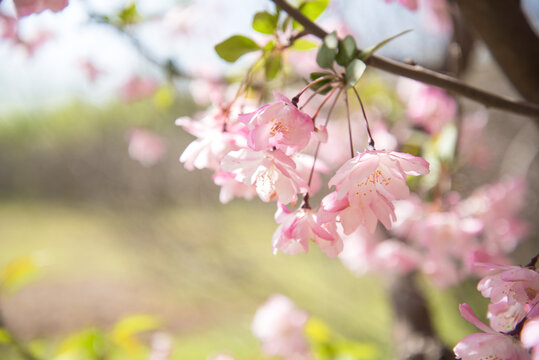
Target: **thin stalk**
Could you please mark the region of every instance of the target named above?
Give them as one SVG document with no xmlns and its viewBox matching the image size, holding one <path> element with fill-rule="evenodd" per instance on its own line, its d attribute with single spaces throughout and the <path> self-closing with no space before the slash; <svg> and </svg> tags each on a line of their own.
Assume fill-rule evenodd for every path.
<svg viewBox="0 0 539 360">
<path fill-rule="evenodd" d="M 323 86 L 317 90 L 312 94 L 309 97 L 302 105 L 299 109 L 301 110 L 302 109 L 317 95 L 318 95 L 323 91 L 333 86 L 332 85 L 331 83 L 328 84 Z"/>
<path fill-rule="evenodd" d="M 356 96 L 361 107 L 361 108 L 365 122 L 369 140 L 368 147 L 369 145 L 369 150 L 375 150 L 375 143 L 373 138 L 372 135 L 369 124 L 364 107 L 364 106 L 360 97 L 355 87 L 352 87 L 353 90 Z"/>
<path fill-rule="evenodd" d="M 344 97 L 346 110 L 348 127 L 349 135 L 349 141 L 351 157 L 352 159 L 354 156 L 354 150 L 353 145 L 352 132 L 350 114 L 348 99 L 347 91 L 345 89 L 344 93 Z"/>
<path fill-rule="evenodd" d="M 292 103 L 296 105 L 299 101 L 300 96 L 311 87 L 316 84 L 322 81 L 328 80 L 330 78 L 334 76 L 330 74 L 329 75 L 320 77 L 313 81 L 307 84 L 297 95 L 292 98 Z"/>
<path fill-rule="evenodd" d="M 323 100 L 317 109 L 312 117 L 313 123 L 314 124 L 317 117 L 321 109 L 325 104 L 329 98 L 333 95 L 337 88 L 333 88 L 329 93 Z"/>
</svg>

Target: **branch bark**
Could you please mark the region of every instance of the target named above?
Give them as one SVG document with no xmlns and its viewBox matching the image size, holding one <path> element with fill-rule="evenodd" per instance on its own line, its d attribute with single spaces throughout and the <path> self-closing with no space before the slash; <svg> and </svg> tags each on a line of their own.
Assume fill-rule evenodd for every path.
<svg viewBox="0 0 539 360">
<path fill-rule="evenodd" d="M 500 109 L 518 114 L 533 117 L 539 124 L 539 105 L 523 101 L 514 100 L 491 93 L 466 84 L 454 78 L 421 67 L 416 65 L 410 65 L 373 55 L 367 60 L 367 64 L 373 67 L 398 75 L 413 79 L 424 83 L 442 88 L 448 91 L 475 101 L 481 103 L 487 107 Z M 319 38 L 323 39 L 328 33 L 304 16 L 299 10 L 292 6 L 285 0 L 271 0 L 304 27 L 306 31 Z"/>
<path fill-rule="evenodd" d="M 539 103 L 539 40 L 522 11 L 520 0 L 456 0 L 467 23 L 473 27 L 484 41 L 490 52 L 509 80 L 524 98 L 535 103 Z"/>
</svg>

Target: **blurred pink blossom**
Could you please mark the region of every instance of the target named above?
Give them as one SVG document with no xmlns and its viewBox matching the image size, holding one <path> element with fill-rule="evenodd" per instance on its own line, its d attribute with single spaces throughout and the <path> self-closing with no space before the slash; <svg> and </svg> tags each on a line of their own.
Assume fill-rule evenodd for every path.
<svg viewBox="0 0 539 360">
<path fill-rule="evenodd" d="M 17 19 L 13 17 L 7 15 L 3 13 L 0 13 L 0 37 L 4 39 L 15 41 L 18 39 L 17 28 Z"/>
<path fill-rule="evenodd" d="M 431 134 L 438 134 L 444 126 L 454 120 L 457 110 L 457 106 L 455 100 L 447 94 L 442 89 L 424 84 L 410 79 L 401 78 L 398 83 L 397 88 L 397 92 L 406 105 L 406 113 L 410 120 L 414 125 L 419 126 Z"/>
<path fill-rule="evenodd" d="M 158 87 L 158 83 L 153 79 L 148 77 L 144 78 L 138 76 L 134 76 L 126 83 L 125 83 L 120 92 L 121 99 L 125 102 L 132 102 L 140 100 L 147 97 L 151 95 L 156 91 Z"/>
<path fill-rule="evenodd" d="M 69 0 L 14 0 L 16 11 L 19 18 L 32 14 L 36 14 L 40 13 L 45 10 L 49 9 L 53 12 L 58 12 L 64 9 L 68 4 Z"/>
<path fill-rule="evenodd" d="M 159 162 L 164 156 L 166 152 L 166 147 L 163 138 L 145 129 L 136 128 L 130 130 L 128 134 L 129 143 L 128 152 L 131 158 L 138 161 L 145 166 L 152 166 Z"/>
<path fill-rule="evenodd" d="M 279 356 L 286 360 L 305 360 L 310 359 L 308 344 L 304 334 L 304 328 L 308 318 L 307 313 L 297 308 L 293 302 L 288 298 L 279 294 L 271 296 L 257 311 L 254 317 L 252 325 L 252 330 L 256 337 L 258 337 L 262 343 L 262 351 L 269 356 Z"/>
<path fill-rule="evenodd" d="M 221 187 L 219 198 L 222 203 L 227 203 L 235 197 L 241 197 L 250 200 L 256 195 L 256 191 L 253 187 L 236 180 L 236 176 L 232 173 L 224 171 L 218 171 L 212 177 L 215 184 Z"/>
<path fill-rule="evenodd" d="M 90 82 L 95 83 L 99 76 L 100 76 L 105 73 L 100 69 L 95 66 L 95 63 L 88 59 L 81 59 L 78 64 L 80 68 L 85 74 L 90 81 Z"/>
<path fill-rule="evenodd" d="M 172 340 L 171 336 L 164 332 L 154 333 L 151 339 L 151 347 L 149 356 L 148 360 L 168 360 L 172 354 Z"/>
<path fill-rule="evenodd" d="M 417 10 L 419 6 L 418 1 L 419 0 L 385 0 L 386 2 L 390 2 L 397 1 L 402 5 L 413 11 Z"/>
<path fill-rule="evenodd" d="M 539 313 L 535 317 L 530 314 L 529 318 L 524 325 L 520 335 L 522 344 L 526 348 L 531 349 L 532 353 L 532 360 L 539 360 Z M 536 307 L 538 311 L 539 307 Z"/>
</svg>

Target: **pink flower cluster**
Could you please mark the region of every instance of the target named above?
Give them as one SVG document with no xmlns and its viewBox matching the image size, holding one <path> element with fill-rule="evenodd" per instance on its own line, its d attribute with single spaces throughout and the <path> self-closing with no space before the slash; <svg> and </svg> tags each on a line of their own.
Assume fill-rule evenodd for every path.
<svg viewBox="0 0 539 360">
<path fill-rule="evenodd" d="M 274 102 L 249 113 L 240 113 L 230 106 L 224 106 L 209 112 L 199 121 L 183 118 L 178 119 L 176 123 L 198 138 L 186 148 L 180 159 L 188 170 L 207 168 L 214 171 L 214 182 L 221 187 L 220 201 L 227 202 L 234 197 L 252 198 L 255 194 L 264 202 L 276 201 L 278 209 L 275 218 L 279 225 L 272 242 L 274 253 L 296 254 L 308 251 L 310 241 L 316 243 L 327 256 L 336 257 L 343 249 L 342 237 L 361 227 L 373 233 L 379 220 L 388 230 L 396 217 L 393 202 L 407 198 L 410 193 L 405 178 L 428 173 L 429 165 L 425 160 L 408 154 L 384 150 L 371 150 L 359 153 L 342 165 L 329 182 L 329 186 L 335 186 L 335 191 L 325 197 L 319 210 L 311 209 L 308 199 L 320 188 L 321 181 L 317 175 L 328 168 L 311 156 L 301 153 L 311 140 L 319 143 L 327 140 L 327 129 L 322 126 L 315 126 L 313 118 L 297 108 L 297 104 L 276 92 Z M 303 199 L 303 205 L 296 207 L 300 195 Z"/>
<path fill-rule="evenodd" d="M 457 357 L 463 360 L 489 359 L 532 360 L 539 360 L 539 305 L 539 274 L 534 267 L 525 268 L 513 266 L 505 266 L 486 264 L 480 265 L 490 270 L 496 270 L 500 272 L 484 277 L 478 284 L 478 289 L 485 297 L 490 298 L 489 311 L 487 315 L 490 321 L 490 327 L 483 323 L 476 317 L 468 304 L 460 305 L 461 316 L 480 329 L 484 333 L 475 333 L 464 338 L 453 348 Z"/>
<path fill-rule="evenodd" d="M 262 343 L 262 349 L 263 353 L 269 356 L 277 356 L 284 359 L 295 360 L 305 360 L 310 359 L 308 342 L 304 334 L 304 328 L 308 318 L 308 314 L 302 310 L 297 308 L 291 300 L 283 295 L 275 294 L 268 299 L 256 312 L 252 325 L 252 330 L 255 335 Z"/>
<path fill-rule="evenodd" d="M 344 249 L 340 256 L 344 264 L 354 272 L 360 274 L 370 271 L 386 271 L 405 273 L 417 269 L 429 276 L 436 285 L 442 288 L 456 284 L 471 274 L 484 274 L 484 268 L 474 265 L 478 262 L 492 262 L 511 263 L 506 254 L 514 250 L 518 242 L 526 233 L 527 225 L 517 216 L 524 204 L 525 186 L 521 180 L 510 179 L 499 183 L 479 188 L 467 198 L 462 200 L 455 194 L 450 194 L 444 204 L 426 203 L 415 196 L 405 200 L 395 202 L 395 212 L 397 220 L 390 219 L 392 227 L 389 233 L 374 232 L 370 233 L 362 229 L 347 233 L 344 239 Z M 354 216 L 350 222 L 357 221 Z"/>
</svg>

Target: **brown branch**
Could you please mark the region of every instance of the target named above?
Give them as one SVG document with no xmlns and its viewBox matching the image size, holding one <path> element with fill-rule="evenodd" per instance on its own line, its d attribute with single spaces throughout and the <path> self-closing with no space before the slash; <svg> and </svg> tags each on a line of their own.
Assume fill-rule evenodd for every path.
<svg viewBox="0 0 539 360">
<path fill-rule="evenodd" d="M 409 78 L 431 85 L 436 86 L 478 102 L 490 108 L 494 108 L 532 117 L 539 123 L 539 105 L 523 101 L 519 101 L 497 95 L 466 84 L 454 78 L 421 67 L 416 65 L 410 65 L 373 55 L 366 61 L 368 65 L 391 73 Z M 280 8 L 288 13 L 290 16 L 304 27 L 306 31 L 322 39 L 327 35 L 327 32 L 307 18 L 297 9 L 289 4 L 286 0 L 271 0 Z"/>
</svg>

